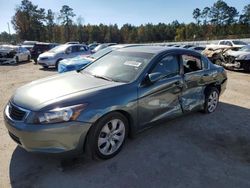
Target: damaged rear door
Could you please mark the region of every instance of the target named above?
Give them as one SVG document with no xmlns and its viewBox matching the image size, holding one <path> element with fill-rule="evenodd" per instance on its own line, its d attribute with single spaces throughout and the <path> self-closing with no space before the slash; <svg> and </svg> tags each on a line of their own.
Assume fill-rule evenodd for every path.
<svg viewBox="0 0 250 188">
<path fill-rule="evenodd" d="M 201 57 L 197 55 L 195 55 L 191 53 L 190 54 L 186 53 L 181 55 L 181 59 L 183 67 L 184 86 L 183 89 L 181 99 L 181 103 L 183 111 L 184 112 L 186 112 L 201 108 L 203 106 L 205 98 L 204 96 L 204 92 L 205 82 L 203 78 L 204 73 L 202 65 Z"/>
</svg>

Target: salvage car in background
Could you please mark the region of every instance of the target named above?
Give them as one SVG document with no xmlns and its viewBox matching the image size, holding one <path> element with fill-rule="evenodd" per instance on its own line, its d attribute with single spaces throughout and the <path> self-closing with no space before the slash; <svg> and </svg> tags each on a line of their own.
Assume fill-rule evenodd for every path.
<svg viewBox="0 0 250 188">
<path fill-rule="evenodd" d="M 79 44 L 65 44 L 56 47 L 52 49 L 47 52 L 43 53 L 39 55 L 37 60 L 38 64 L 44 67 L 45 68 L 47 68 L 51 66 L 58 68 L 58 65 L 61 60 L 75 57 L 79 55 L 86 55 L 86 56 L 91 54 L 91 52 L 88 47 L 87 45 Z"/>
<path fill-rule="evenodd" d="M 20 46 L 6 45 L 1 45 L 0 48 L 0 64 L 13 64 L 24 61 L 30 61 L 31 56 L 29 50 Z"/>
<path fill-rule="evenodd" d="M 228 51 L 224 54 L 225 58 L 225 61 L 222 65 L 228 68 L 240 70 L 239 69 L 247 70 L 245 71 L 250 71 L 250 45 L 247 45 L 241 48 L 237 51 L 230 50 Z"/>
<path fill-rule="evenodd" d="M 17 89 L 5 108 L 4 115 L 5 124 L 9 132 L 10 137 L 22 147 L 31 152 L 54 153 L 60 153 L 77 151 L 86 153 L 92 157 L 106 159 L 113 157 L 121 150 L 127 136 L 136 134 L 147 127 L 153 126 L 157 122 L 182 115 L 191 111 L 201 110 L 206 113 L 211 113 L 215 111 L 219 101 L 219 97 L 225 90 L 227 78 L 225 70 L 221 67 L 213 64 L 205 57 L 198 53 L 190 50 L 170 48 L 155 46 L 139 46 L 135 47 L 123 48 L 111 52 L 89 65 L 82 71 L 74 71 L 34 81 Z"/>
<path fill-rule="evenodd" d="M 243 47 L 247 45 L 248 44 L 244 42 L 239 40 L 220 40 L 218 43 L 218 45 L 222 45 L 229 46 L 237 48 L 239 48 Z"/>
<path fill-rule="evenodd" d="M 59 45 L 56 43 L 47 43 L 39 42 L 35 44 L 33 48 L 32 47 L 30 51 L 31 55 L 31 57 L 36 63 L 37 61 L 37 59 L 39 55 L 45 52 L 50 50 L 55 47 Z"/>
<path fill-rule="evenodd" d="M 74 58 L 62 60 L 59 64 L 58 67 L 58 72 L 61 73 L 75 70 L 79 70 L 86 66 L 87 65 L 107 54 L 114 50 L 127 47 L 135 46 L 139 46 L 140 45 L 132 44 L 124 44 L 122 45 L 116 45 L 110 46 L 99 51 L 89 56 L 78 56 Z"/>
</svg>

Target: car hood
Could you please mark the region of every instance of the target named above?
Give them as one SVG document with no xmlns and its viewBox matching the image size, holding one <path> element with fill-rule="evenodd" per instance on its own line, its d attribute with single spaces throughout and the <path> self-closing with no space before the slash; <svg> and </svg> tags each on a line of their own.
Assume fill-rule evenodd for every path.
<svg viewBox="0 0 250 188">
<path fill-rule="evenodd" d="M 16 50 L 12 49 L 0 49 L 0 53 L 6 54 L 12 52 Z"/>
<path fill-rule="evenodd" d="M 85 73 L 69 72 L 70 73 L 61 74 L 54 76 L 34 81 L 17 89 L 11 100 L 15 104 L 23 108 L 31 110 L 36 111 L 44 107 L 48 104 L 59 101 L 63 98 L 63 99 L 68 98 L 77 94 L 83 95 L 88 93 L 94 90 L 98 90 L 103 89 L 117 85 L 122 84 L 122 83 L 111 82 L 109 81 L 94 77 Z"/>
<path fill-rule="evenodd" d="M 50 52 L 45 52 L 41 54 L 40 53 L 39 57 L 53 57 L 57 54 L 56 53 Z"/>
</svg>

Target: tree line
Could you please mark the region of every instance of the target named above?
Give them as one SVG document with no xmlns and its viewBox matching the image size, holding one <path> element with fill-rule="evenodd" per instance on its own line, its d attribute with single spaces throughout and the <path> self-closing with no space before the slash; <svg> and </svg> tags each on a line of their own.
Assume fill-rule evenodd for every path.
<svg viewBox="0 0 250 188">
<path fill-rule="evenodd" d="M 234 7 L 229 6 L 225 1 L 219 0 L 210 7 L 198 8 L 194 9 L 193 14 L 194 22 L 188 24 L 180 23 L 176 20 L 171 23 L 162 23 L 154 24 L 150 23 L 137 26 L 126 23 L 120 29 L 117 24 L 113 24 L 107 25 L 103 24 L 95 25 L 88 24 L 84 26 L 82 17 L 78 16 L 75 23 L 73 20 L 76 16 L 72 8 L 65 4 L 57 14 L 50 9 L 46 10 L 35 5 L 30 0 L 22 0 L 20 5 L 15 9 L 15 13 L 12 18 L 11 22 L 17 34 L 10 35 L 6 32 L 2 32 L 0 35 L 0 41 L 3 42 L 14 41 L 19 42 L 25 40 L 30 40 L 50 42 L 64 43 L 68 41 L 76 41 L 90 43 L 95 41 L 100 42 L 135 43 L 146 43 L 155 42 L 178 41 L 209 40 L 224 38 L 235 38 L 250 37 L 250 4 L 245 6 L 241 13 Z"/>
</svg>

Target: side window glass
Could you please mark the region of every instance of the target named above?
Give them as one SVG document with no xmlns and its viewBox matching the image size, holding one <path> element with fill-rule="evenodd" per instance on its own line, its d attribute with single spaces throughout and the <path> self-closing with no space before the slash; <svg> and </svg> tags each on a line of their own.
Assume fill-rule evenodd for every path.
<svg viewBox="0 0 250 188">
<path fill-rule="evenodd" d="M 84 52 L 87 51 L 85 47 L 84 46 L 80 46 L 79 49 L 80 52 Z"/>
<path fill-rule="evenodd" d="M 66 51 L 66 53 L 69 53 L 67 54 L 72 53 L 72 47 L 68 47 Z"/>
<path fill-rule="evenodd" d="M 202 57 L 202 65 L 203 69 L 208 69 L 208 59 L 204 57 Z"/>
<path fill-rule="evenodd" d="M 160 72 L 163 76 L 164 77 L 171 77 L 175 76 L 179 74 L 179 65 L 177 56 L 173 55 L 169 55 L 165 57 L 161 60 L 160 61 L 154 68 L 151 73 Z"/>
<path fill-rule="evenodd" d="M 72 46 L 72 53 L 80 52 L 79 51 L 79 46 Z"/>
<path fill-rule="evenodd" d="M 182 55 L 182 60 L 184 68 L 184 73 L 194 72 L 197 71 L 202 70 L 202 66 L 200 58 L 190 55 Z"/>
</svg>

